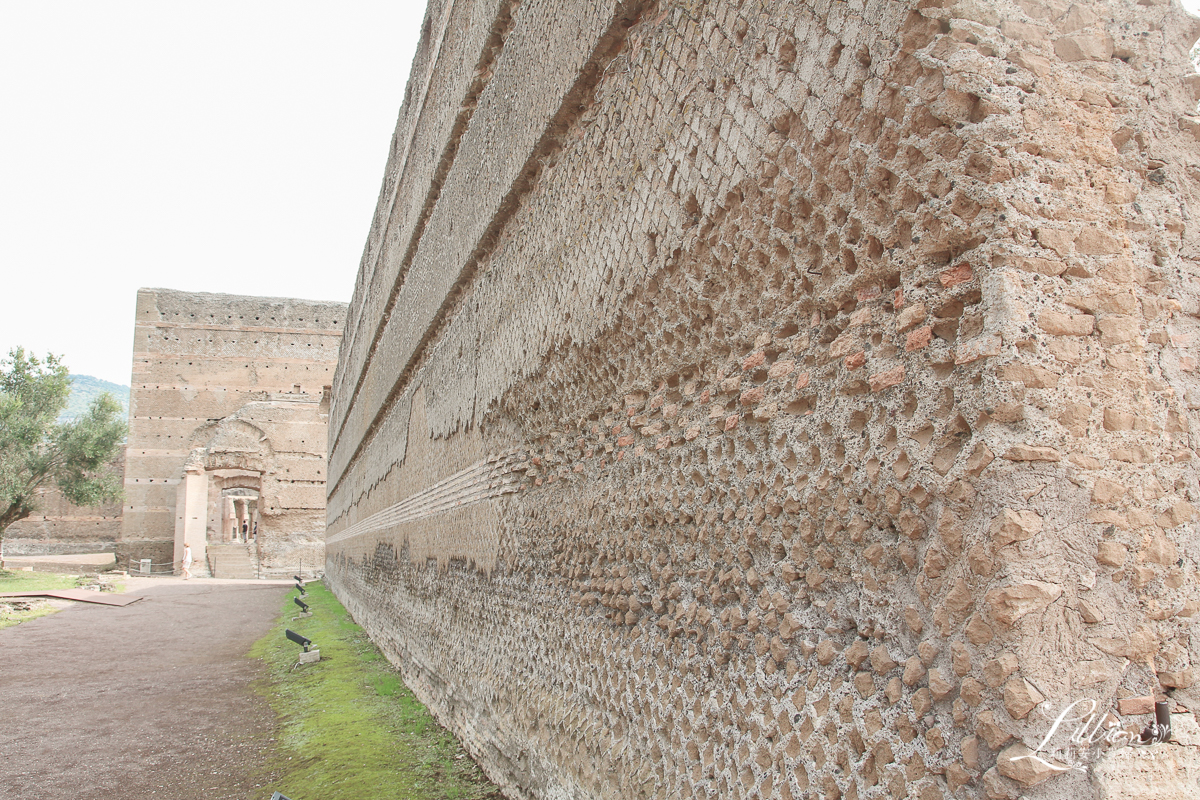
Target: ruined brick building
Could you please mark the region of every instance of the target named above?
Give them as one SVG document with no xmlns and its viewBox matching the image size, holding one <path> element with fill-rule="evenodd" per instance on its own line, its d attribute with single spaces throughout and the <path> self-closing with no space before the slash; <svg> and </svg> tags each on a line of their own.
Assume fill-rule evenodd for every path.
<svg viewBox="0 0 1200 800">
<path fill-rule="evenodd" d="M 137 298 L 123 515 L 117 553 L 121 566 L 146 558 L 165 571 L 181 559 L 184 541 L 190 543 L 201 573 L 211 565 L 218 577 L 251 577 L 257 573 L 292 572 L 306 564 L 308 571 L 322 562 L 329 393 L 347 305 L 342 303 L 142 289 Z"/>
<path fill-rule="evenodd" d="M 81 507 L 68 502 L 56 486 L 39 488 L 36 512 L 29 517 L 10 526 L 5 533 L 3 547 L 6 555 L 48 555 L 113 552 L 120 537 L 122 506 L 119 501 L 99 506 Z M 124 474 L 124 450 L 108 467 L 116 474 Z"/>
<path fill-rule="evenodd" d="M 1164 0 L 863 0 L 571 1 L 431 0 L 345 329 L 330 413 L 327 566 L 334 590 L 429 704 L 513 798 L 1134 797 L 1142 786 L 1180 792 L 1197 763 L 1194 616 L 1199 607 L 1196 450 L 1200 256 L 1194 214 L 1200 212 L 1200 82 L 1186 57 L 1200 24 Z M 1069 701 L 1091 697 L 1126 728 L 1148 723 L 1146 697 L 1171 696 L 1182 746 L 1074 753 L 1090 770 L 1056 770 L 1025 758 Z"/>
</svg>

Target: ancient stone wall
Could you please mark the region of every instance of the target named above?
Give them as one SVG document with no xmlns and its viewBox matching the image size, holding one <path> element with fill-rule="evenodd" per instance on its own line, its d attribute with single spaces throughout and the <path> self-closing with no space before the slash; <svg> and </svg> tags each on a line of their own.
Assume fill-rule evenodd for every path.
<svg viewBox="0 0 1200 800">
<path fill-rule="evenodd" d="M 329 396 L 347 306 L 342 303 L 180 292 L 162 289 L 139 290 L 136 316 L 124 512 L 118 560 L 150 558 L 157 564 L 178 560 L 183 541 L 176 536 L 185 512 L 179 501 L 185 464 L 190 459 L 205 483 L 193 515 L 201 541 L 192 543 L 196 556 L 202 560 L 204 542 L 219 543 L 232 538 L 225 495 L 240 489 L 257 497 L 259 554 L 268 569 L 294 570 L 301 559 L 311 565 L 323 560 L 322 536 L 326 469 L 326 430 Z"/>
<path fill-rule="evenodd" d="M 122 506 L 120 502 L 94 507 L 78 507 L 66 500 L 56 487 L 40 488 L 35 514 L 8 527 L 4 539 L 4 550 L 7 555 L 47 555 L 113 552 L 120 534 Z M 108 466 L 117 475 L 124 473 L 124 452 Z"/>
<path fill-rule="evenodd" d="M 1200 29 L 1178 6 L 1152 0 L 1079 3 L 863 0 L 680 2 L 433 0 L 430 7 L 346 325 L 330 420 L 327 568 L 335 591 L 424 699 L 513 797 L 1096 797 L 1114 770 L 1053 770 L 1019 755 L 1038 744 L 1067 703 L 1090 698 L 1118 724 L 1141 730 L 1152 694 L 1195 713 L 1193 618 L 1200 605 L 1195 507 L 1200 255 L 1193 215 L 1200 199 L 1200 82 L 1186 56 Z M 1077 763 L 1114 763 L 1093 749 Z M 1194 745 L 1171 756 L 1197 761 Z"/>
</svg>

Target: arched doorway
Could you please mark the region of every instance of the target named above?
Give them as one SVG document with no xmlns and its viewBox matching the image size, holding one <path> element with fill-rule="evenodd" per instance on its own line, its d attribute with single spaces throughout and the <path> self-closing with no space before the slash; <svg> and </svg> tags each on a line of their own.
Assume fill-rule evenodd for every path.
<svg viewBox="0 0 1200 800">
<path fill-rule="evenodd" d="M 212 421 L 196 429 L 191 436 L 191 454 L 184 468 L 184 476 L 177 498 L 176 559 L 180 559 L 184 542 L 191 545 L 195 560 L 213 562 L 205 553 L 216 548 L 224 548 L 227 563 L 234 554 L 229 548 L 240 552 L 236 560 L 252 573 L 257 557 L 262 524 L 260 501 L 264 471 L 273 457 L 269 439 L 261 429 L 244 421 L 232 417 Z"/>
</svg>

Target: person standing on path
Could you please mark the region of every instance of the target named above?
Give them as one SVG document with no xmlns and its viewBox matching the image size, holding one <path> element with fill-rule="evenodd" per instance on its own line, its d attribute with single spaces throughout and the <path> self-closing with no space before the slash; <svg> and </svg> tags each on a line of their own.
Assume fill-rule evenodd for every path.
<svg viewBox="0 0 1200 800">
<path fill-rule="evenodd" d="M 185 543 L 182 563 L 181 568 L 181 576 L 186 580 L 191 578 L 190 567 L 193 561 L 191 549 L 189 544 Z"/>
</svg>

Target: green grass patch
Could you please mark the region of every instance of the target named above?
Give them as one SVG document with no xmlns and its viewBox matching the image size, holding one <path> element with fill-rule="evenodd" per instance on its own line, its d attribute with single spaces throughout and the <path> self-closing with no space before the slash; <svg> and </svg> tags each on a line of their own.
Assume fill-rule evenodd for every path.
<svg viewBox="0 0 1200 800">
<path fill-rule="evenodd" d="M 371 678 L 371 683 L 375 690 L 377 695 L 384 697 L 389 697 L 394 695 L 403 688 L 399 677 L 395 675 L 382 675 Z"/>
<path fill-rule="evenodd" d="M 312 617 L 291 621 L 295 611 L 291 592 L 285 600 L 283 614 L 275 629 L 255 645 L 250 654 L 266 663 L 268 675 L 258 689 L 268 698 L 280 721 L 279 751 L 271 770 L 281 776 L 272 788 L 296 800 L 499 800 L 502 796 L 449 733 L 434 720 L 324 584 L 312 583 L 307 588 Z M 283 637 L 287 627 L 311 639 L 322 654 L 320 663 L 296 666 L 299 647 Z"/>
<path fill-rule="evenodd" d="M 73 589 L 79 586 L 75 575 L 62 575 L 53 573 L 0 570 L 0 593 Z"/>
</svg>

